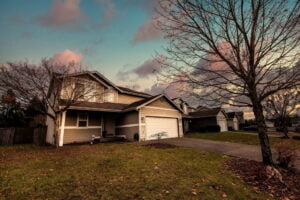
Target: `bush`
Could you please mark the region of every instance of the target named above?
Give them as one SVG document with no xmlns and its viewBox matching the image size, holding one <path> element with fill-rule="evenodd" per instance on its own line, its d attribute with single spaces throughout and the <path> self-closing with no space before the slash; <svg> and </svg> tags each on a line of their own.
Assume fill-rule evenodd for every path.
<svg viewBox="0 0 300 200">
<path fill-rule="evenodd" d="M 300 140 L 300 136 L 293 136 L 292 138 L 296 140 Z"/>
<path fill-rule="evenodd" d="M 134 134 L 134 139 L 135 141 L 139 141 L 139 134 L 137 133 Z"/>
<path fill-rule="evenodd" d="M 296 150 L 293 150 L 282 144 L 281 144 L 274 148 L 277 150 L 278 154 L 277 162 L 280 167 L 285 168 L 293 167 L 294 162 L 298 159 Z"/>
<path fill-rule="evenodd" d="M 244 127 L 243 130 L 246 131 L 258 131 L 258 127 L 256 125 L 252 125 L 250 126 Z"/>
<path fill-rule="evenodd" d="M 219 125 L 215 125 L 213 126 L 207 126 L 206 128 L 207 132 L 220 132 L 220 126 Z"/>
</svg>

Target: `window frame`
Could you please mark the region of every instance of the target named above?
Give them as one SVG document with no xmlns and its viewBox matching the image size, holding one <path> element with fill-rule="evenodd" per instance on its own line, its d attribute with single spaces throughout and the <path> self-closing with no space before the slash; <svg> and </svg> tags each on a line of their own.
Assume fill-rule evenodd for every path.
<svg viewBox="0 0 300 200">
<path fill-rule="evenodd" d="M 89 117 L 87 112 L 83 112 L 85 113 L 78 113 L 77 116 L 77 127 L 88 127 L 89 126 L 88 121 L 89 123 Z M 79 122 L 82 121 L 86 121 L 86 126 L 79 126 Z M 81 115 L 84 114 L 86 115 L 86 120 L 80 119 L 80 115 Z"/>
</svg>

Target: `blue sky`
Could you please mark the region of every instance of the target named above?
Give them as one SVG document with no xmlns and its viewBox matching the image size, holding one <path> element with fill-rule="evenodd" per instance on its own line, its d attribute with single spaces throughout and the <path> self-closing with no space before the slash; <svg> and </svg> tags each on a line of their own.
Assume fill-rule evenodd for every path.
<svg viewBox="0 0 300 200">
<path fill-rule="evenodd" d="M 132 86 L 136 84 L 135 88 L 141 90 L 151 87 L 155 82 L 155 77 L 144 70 L 138 72 L 137 74 L 135 69 L 149 67 L 154 64 L 153 60 L 157 52 L 162 52 L 162 47 L 164 43 L 160 33 L 153 28 L 153 16 L 155 16 L 153 9 L 157 1 L 151 0 L 61 0 L 0 0 L 0 25 L 1 29 L 0 36 L 0 63 L 20 61 L 28 60 L 29 62 L 38 63 L 42 58 L 65 59 L 74 58 L 95 70 L 97 70 L 116 82 L 120 84 Z M 125 71 L 129 79 L 121 80 L 118 78 L 121 73 Z"/>
</svg>

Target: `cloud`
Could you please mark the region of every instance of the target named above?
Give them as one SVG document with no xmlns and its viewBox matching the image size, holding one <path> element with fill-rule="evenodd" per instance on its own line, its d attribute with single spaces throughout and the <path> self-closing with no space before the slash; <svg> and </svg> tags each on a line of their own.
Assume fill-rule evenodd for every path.
<svg viewBox="0 0 300 200">
<path fill-rule="evenodd" d="M 136 75 L 138 79 L 139 78 L 147 78 L 152 75 L 154 75 L 160 72 L 161 71 L 163 66 L 162 66 L 165 61 L 166 63 L 166 58 L 162 55 L 160 55 L 155 58 L 147 60 L 144 63 L 137 67 L 133 69 L 129 70 L 122 70 L 117 73 L 117 77 L 121 80 L 124 80 L 122 81 L 129 79 L 131 75 Z"/>
<path fill-rule="evenodd" d="M 56 53 L 49 59 L 50 63 L 54 64 L 55 65 L 67 65 L 71 63 L 78 64 L 80 64 L 81 63 L 83 59 L 83 55 L 74 51 L 67 49 L 61 52 Z"/>
<path fill-rule="evenodd" d="M 185 88 L 187 84 L 184 82 L 176 82 L 172 83 L 162 82 L 161 83 L 157 83 L 153 85 L 149 88 L 145 89 L 144 92 L 154 95 L 157 95 L 163 93 L 172 98 L 178 97 L 182 97 L 186 95 L 185 94 L 184 88 Z"/>
<path fill-rule="evenodd" d="M 167 2 L 159 0 L 147 0 L 145 1 L 144 2 L 144 9 L 149 13 L 149 17 L 145 22 L 145 23 L 140 26 L 137 30 L 134 36 L 133 43 L 145 42 L 147 41 L 158 40 L 163 38 L 163 32 L 159 27 L 162 22 L 165 19 L 156 11 L 162 12 L 166 12 L 167 9 L 168 11 L 170 6 Z"/>
<path fill-rule="evenodd" d="M 151 18 L 147 19 L 147 20 L 136 32 L 133 41 L 135 43 L 150 41 L 158 39 L 160 39 L 163 37 L 163 33 L 162 32 L 159 28 L 160 18 L 157 16 L 151 16 Z"/>
<path fill-rule="evenodd" d="M 39 22 L 43 25 L 47 27 L 56 28 L 67 27 L 71 27 L 75 25 L 78 25 L 84 21 L 85 17 L 85 16 L 81 11 L 80 6 L 79 8 L 80 0 L 55 0 L 50 10 L 45 14 L 37 18 Z"/>
</svg>

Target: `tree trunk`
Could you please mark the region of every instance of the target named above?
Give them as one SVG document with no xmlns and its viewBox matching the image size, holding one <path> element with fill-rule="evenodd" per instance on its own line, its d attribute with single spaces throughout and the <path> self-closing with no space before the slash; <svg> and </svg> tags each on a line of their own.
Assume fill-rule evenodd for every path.
<svg viewBox="0 0 300 200">
<path fill-rule="evenodd" d="M 54 132 L 54 139 L 56 148 L 60 147 L 59 146 L 59 139 L 60 135 L 59 126 L 59 119 L 58 119 L 59 117 L 58 116 L 60 115 L 56 115 L 55 118 L 54 123 L 55 127 Z"/>
<path fill-rule="evenodd" d="M 282 127 L 284 135 L 284 138 L 289 138 L 288 133 L 288 129 L 286 124 L 285 121 Z"/>
<path fill-rule="evenodd" d="M 257 124 L 258 128 L 258 133 L 261 149 L 262 156 L 263 160 L 263 163 L 267 165 L 273 165 L 272 153 L 271 150 L 268 136 L 264 117 L 263 113 L 263 109 L 261 103 L 256 96 L 255 96 L 251 98 L 253 105 L 253 110 Z"/>
</svg>

